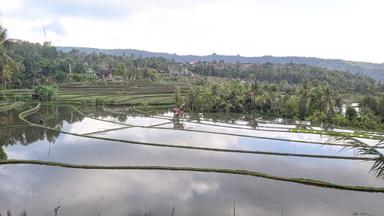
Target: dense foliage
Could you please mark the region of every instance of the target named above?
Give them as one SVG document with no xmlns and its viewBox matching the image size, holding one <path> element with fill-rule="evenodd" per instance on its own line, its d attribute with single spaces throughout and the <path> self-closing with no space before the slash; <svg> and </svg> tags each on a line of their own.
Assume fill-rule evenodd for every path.
<svg viewBox="0 0 384 216">
<path fill-rule="evenodd" d="M 67 52 L 59 51 L 48 42 L 41 44 L 17 40 L 7 40 L 6 30 L 0 26 L 0 80 L 3 88 L 28 88 L 35 87 L 32 96 L 39 100 L 53 100 L 57 90 L 50 86 L 67 82 L 73 82 L 92 81 L 98 79 L 131 80 L 145 79 L 157 82 L 165 75 L 172 77 L 177 81 L 180 77 L 193 77 L 189 80 L 200 85 L 190 85 L 191 89 L 186 95 L 182 95 L 180 89 L 176 89 L 176 93 L 174 99 L 177 107 L 184 107 L 189 110 L 200 112 L 225 112 L 248 113 L 291 118 L 348 126 L 374 129 L 383 128 L 384 110 L 383 85 L 379 82 L 367 77 L 346 72 L 331 70 L 299 64 L 277 64 L 267 63 L 259 64 L 237 63 L 229 63 L 221 60 L 209 62 L 176 62 L 160 57 L 145 57 L 130 55 L 109 55 L 98 52 L 87 53 L 74 49 Z M 353 95 L 355 99 L 361 97 L 359 113 L 352 107 L 342 108 L 344 94 Z M 105 98 L 94 99 L 94 105 L 101 106 L 105 105 Z M 218 77 L 215 82 L 208 82 L 206 77 Z M 200 75 L 205 77 L 201 79 L 194 77 Z"/>
<path fill-rule="evenodd" d="M 5 42 L 4 47 L 9 57 L 15 60 L 20 67 L 18 71 L 14 70 L 6 75 L 2 75 L 2 80 L 6 80 L 12 84 L 12 87 L 28 87 L 37 85 L 67 82 L 77 82 L 98 79 L 100 74 L 105 73 L 110 69 L 111 75 L 114 79 L 125 80 L 148 79 L 154 81 L 159 80 L 159 74 L 171 74 L 175 75 L 184 74 L 192 74 L 248 80 L 255 80 L 264 82 L 277 84 L 279 87 L 288 89 L 300 84 L 305 80 L 311 80 L 314 84 L 318 85 L 326 83 L 336 90 L 341 93 L 377 94 L 375 93 L 382 91 L 382 87 L 377 81 L 363 76 L 355 75 L 345 72 L 328 70 L 304 65 L 294 64 L 283 64 L 285 65 L 267 63 L 263 64 L 237 64 L 226 63 L 222 61 L 216 62 L 178 63 L 159 57 L 143 58 L 135 56 L 114 56 L 97 53 L 86 54 L 75 50 L 65 53 L 59 51 L 48 42 L 42 45 L 18 40 L 14 40 Z"/>
<path fill-rule="evenodd" d="M 17 62 L 20 66 L 20 70 L 7 76 L 13 88 L 28 87 L 38 85 L 59 83 L 68 82 L 76 82 L 93 80 L 97 79 L 99 74 L 107 73 L 108 67 L 111 67 L 111 74 L 117 79 L 135 80 L 136 79 L 149 79 L 153 81 L 158 80 L 160 72 L 167 73 L 167 62 L 165 59 L 155 58 L 147 59 L 128 57 L 118 57 L 101 54 L 87 54 L 81 53 L 76 50 L 66 53 L 59 52 L 48 42 L 43 44 L 31 43 L 25 41 L 14 40 L 5 42 L 4 46 L 9 56 Z"/>
<path fill-rule="evenodd" d="M 384 80 L 384 64 L 380 64 L 364 62 L 348 61 L 337 59 L 326 59 L 311 57 L 300 57 L 292 56 L 280 57 L 272 56 L 250 57 L 246 57 L 238 55 L 219 55 L 214 53 L 210 55 L 203 56 L 185 55 L 181 55 L 165 53 L 159 53 L 140 50 L 126 49 L 101 49 L 81 47 L 76 49 L 89 54 L 94 52 L 98 53 L 102 53 L 110 55 L 122 56 L 129 55 L 141 56 L 145 58 L 156 57 L 163 57 L 167 59 L 172 59 L 178 62 L 195 62 L 193 61 L 211 62 L 223 60 L 225 62 L 234 64 L 238 62 L 242 63 L 263 64 L 268 62 L 282 65 L 291 63 L 298 64 L 303 64 L 311 66 L 339 70 L 344 71 L 348 71 L 354 74 L 361 74 L 380 80 Z M 58 47 L 57 49 L 68 52 L 75 47 Z"/>
<path fill-rule="evenodd" d="M 201 62 L 196 64 L 191 67 L 191 71 L 197 74 L 209 76 L 214 76 L 245 79 L 262 81 L 270 83 L 277 83 L 283 85 L 294 85 L 302 83 L 306 80 L 310 80 L 315 84 L 326 83 L 328 84 L 340 92 L 347 93 L 356 92 L 365 94 L 369 93 L 372 94 L 383 88 L 376 81 L 370 78 L 340 71 L 328 70 L 320 68 L 297 64 L 284 64 L 284 65 L 268 63 L 262 64 L 230 64 L 222 62 L 216 63 Z"/>
<path fill-rule="evenodd" d="M 32 98 L 41 101 L 51 101 L 56 98 L 57 90 L 55 87 L 51 86 L 38 86 L 33 88 Z"/>
<path fill-rule="evenodd" d="M 197 86 L 191 89 L 184 98 L 186 110 L 198 112 L 221 112 L 244 113 L 256 114 L 269 116 L 290 118 L 304 120 L 308 120 L 312 122 L 349 127 L 357 127 L 369 129 L 380 129 L 384 128 L 384 106 L 380 107 L 380 103 L 384 104 L 384 100 L 378 100 L 377 97 L 369 96 L 363 98 L 361 103 L 363 108 L 359 116 L 355 109 L 349 106 L 343 111 L 342 105 L 343 105 L 342 99 L 335 89 L 328 85 L 321 85 L 312 83 L 305 81 L 300 85 L 288 91 L 280 90 L 277 85 L 254 82 L 242 82 L 237 80 L 233 81 L 219 82 L 211 83 L 207 85 Z"/>
<path fill-rule="evenodd" d="M 7 31 L 0 24 L 0 80 L 2 85 L 1 87 L 5 89 L 7 85 L 7 84 L 11 79 L 13 74 L 17 69 L 18 71 L 18 64 L 8 55 L 8 51 L 5 46 L 7 42 Z"/>
</svg>

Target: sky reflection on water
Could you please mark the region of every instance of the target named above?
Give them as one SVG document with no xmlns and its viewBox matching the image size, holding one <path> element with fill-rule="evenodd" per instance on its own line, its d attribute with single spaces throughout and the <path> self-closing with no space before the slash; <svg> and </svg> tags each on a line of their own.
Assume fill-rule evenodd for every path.
<svg viewBox="0 0 384 216">
<path fill-rule="evenodd" d="M 177 215 L 232 215 L 235 202 L 237 215 L 281 215 L 281 211 L 286 215 L 352 215 L 356 213 L 366 213 L 370 215 L 384 215 L 382 204 L 384 194 L 341 191 L 250 177 L 233 175 L 166 171 L 134 171 L 80 170 L 28 165 L 9 165 L 0 167 L 0 213 L 10 210 L 14 215 L 26 210 L 28 215 L 54 215 L 54 208 L 60 206 L 58 215 L 169 215 L 173 206 Z M 0 129 L 0 133 L 4 151 L 9 159 L 32 159 L 84 164 L 115 165 L 148 165 L 181 166 L 244 169 L 282 176 L 310 178 L 346 184 L 384 187 L 384 181 L 369 172 L 373 162 L 257 155 L 152 147 L 78 137 L 56 133 L 41 129 L 29 128 Z M 354 155 L 354 151 L 341 151 L 340 147 L 220 135 L 158 129 L 131 128 L 94 134 L 100 136 L 185 145 L 199 145 L 213 147 L 314 154 L 345 155 Z M 87 118 L 64 107 L 42 108 L 43 113 L 51 112 L 49 116 L 38 114 L 28 118 L 32 121 L 38 121 L 43 118 L 45 124 L 52 127 L 57 127 L 73 132 L 86 133 L 113 127 L 124 127 L 124 125 L 99 121 Z M 132 116 L 121 122 L 140 122 L 145 126 L 154 123 L 166 123 L 166 120 Z M 21 124 L 15 117 L 9 124 Z M 205 125 L 200 128 L 205 129 L 211 127 Z M 114 117 L 104 117 L 112 121 Z"/>
</svg>

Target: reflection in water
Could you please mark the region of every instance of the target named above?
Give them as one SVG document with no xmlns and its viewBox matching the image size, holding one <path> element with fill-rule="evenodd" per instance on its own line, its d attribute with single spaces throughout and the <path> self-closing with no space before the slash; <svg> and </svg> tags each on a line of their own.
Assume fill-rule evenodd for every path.
<svg viewBox="0 0 384 216">
<path fill-rule="evenodd" d="M 20 144 L 25 145 L 41 140 L 47 140 L 51 142 L 55 142 L 55 140 L 59 135 L 59 133 L 49 130 L 38 129 L 33 127 L 26 126 L 24 122 L 18 119 L 18 111 L 13 110 L 6 112 L 0 112 L 0 117 L 6 126 L 0 127 L 0 145 L 3 146 L 12 145 L 17 143 Z"/>
<path fill-rule="evenodd" d="M 123 114 L 122 114 L 118 116 L 118 120 L 119 122 L 123 122 L 127 121 L 128 117 L 127 115 Z"/>
<path fill-rule="evenodd" d="M 73 124 L 77 122 L 81 122 L 84 118 L 84 116 L 69 107 L 65 106 L 41 106 L 40 111 L 32 115 L 27 118 L 29 121 L 39 124 L 41 121 L 45 127 L 55 128 L 60 130 L 64 123 L 66 123 Z"/>
<path fill-rule="evenodd" d="M 144 141 L 181 144 L 185 143 L 188 145 L 195 143 L 199 145 L 206 144 L 210 144 L 214 147 L 234 149 L 233 148 L 249 150 L 274 151 L 292 153 L 321 154 L 354 156 L 354 153 L 349 151 L 338 151 L 342 148 L 332 147 L 322 147 L 318 145 L 311 145 L 305 144 L 299 145 L 296 143 L 281 141 L 274 141 L 253 139 L 247 139 L 243 138 L 234 140 L 233 137 L 224 136 L 206 135 L 200 140 L 201 134 L 197 133 L 184 132 L 180 131 L 156 131 L 156 129 L 150 129 L 133 128 L 131 129 L 112 131 L 100 134 L 101 136 L 114 138 L 129 135 L 128 139 Z M 31 121 L 36 122 L 43 121 L 45 125 L 60 129 L 65 127 L 64 131 L 69 131 L 77 133 L 83 129 L 89 130 L 91 126 L 95 126 L 95 124 L 104 124 L 106 123 L 87 118 L 82 115 L 68 106 L 43 106 L 39 112 L 27 118 Z M 26 128 L 21 130 L 17 129 L 17 132 L 3 133 L 8 135 L 13 142 L 2 142 L 7 144 L 16 142 L 27 143 L 45 139 L 52 143 L 58 137 L 58 133 L 42 129 L 32 128 Z M 174 127 L 184 128 L 184 124 L 179 116 L 173 117 Z M 379 160 L 374 165 L 373 171 L 382 174 L 382 172 L 376 170 L 382 169 L 383 165 Z M 208 130 L 217 127 L 203 125 L 202 130 Z M 242 132 L 245 130 L 224 128 L 223 130 L 229 130 Z M 92 125 L 84 126 L 83 123 L 92 120 Z M 96 110 L 94 115 L 102 115 L 102 111 Z M 47 158 L 50 156 L 51 145 L 48 149 Z M 115 117 L 126 116 L 128 116 L 120 114 Z M 26 131 L 34 131 L 30 134 Z M 147 133 L 152 130 L 153 134 Z M 145 117 L 139 120 L 144 121 Z M 211 139 L 211 142 L 206 142 Z M 125 118 L 120 120 L 126 120 Z"/>
<path fill-rule="evenodd" d="M 25 166 L 10 166 L 5 170 L 0 172 L 3 184 L 0 185 L 0 211 L 7 208 L 16 213 L 20 209 L 27 209 L 29 215 L 52 215 L 55 207 L 60 206 L 59 215 L 131 215 L 152 215 L 169 216 L 174 206 L 176 215 L 201 215 L 212 216 L 233 214 L 233 203 L 236 203 L 236 215 L 281 215 L 281 208 L 287 216 L 308 215 L 351 215 L 356 212 L 364 212 L 374 215 L 383 215 L 384 211 L 382 207 L 383 194 L 373 193 L 361 193 L 318 188 L 245 177 L 223 175 L 219 174 L 206 174 L 186 172 L 128 171 L 122 171 L 72 170 L 47 167 Z M 13 190 L 9 188 L 11 181 Z"/>
<path fill-rule="evenodd" d="M 112 165 L 148 165 L 171 166 L 182 166 L 239 169 L 251 170 L 279 176 L 309 178 L 344 184 L 368 186 L 384 186 L 384 182 L 368 173 L 373 162 L 367 162 L 347 160 L 324 159 L 288 157 L 276 157 L 263 155 L 238 154 L 215 152 L 185 150 L 170 148 L 146 147 L 148 146 L 137 145 L 72 136 L 63 134 L 56 141 L 55 145 L 51 145 L 51 149 L 49 149 L 49 141 L 44 141 L 36 142 L 27 146 L 13 145 L 6 148 L 9 159 L 46 160 L 49 150 L 51 154 L 48 160 L 52 161 L 79 164 Z M 227 145 L 239 141 L 239 146 L 243 143 L 239 140 L 222 136 L 221 138 L 213 136 L 194 136 L 195 142 L 211 140 L 220 144 Z M 158 139 L 168 140 L 172 133 L 168 135 L 157 135 Z M 176 142 L 183 142 L 184 137 L 173 136 L 172 139 Z M 269 144 L 273 145 L 272 140 Z M 338 148 L 333 151 L 339 151 Z"/>
<path fill-rule="evenodd" d="M 181 117 L 182 113 L 181 115 L 178 111 L 178 113 L 174 113 L 173 119 L 172 119 L 174 127 L 173 125 L 174 130 L 175 129 L 184 129 L 184 125 L 182 121 L 182 115 Z"/>
<path fill-rule="evenodd" d="M 258 126 L 258 121 L 257 123 L 256 119 L 253 118 L 249 119 L 248 124 L 248 125 L 252 127 L 250 128 L 256 129 Z"/>
<path fill-rule="evenodd" d="M 6 215 L 9 216 L 13 216 L 11 215 L 17 216 L 18 215 L 23 216 L 27 216 L 27 214 L 26 210 L 22 211 L 22 213 L 20 214 L 11 214 L 13 213 L 9 210 L 7 210 Z M 1 216 L 1 212 L 0 215 Z"/>
<path fill-rule="evenodd" d="M 0 160 L 6 160 L 7 159 L 7 155 L 4 150 L 3 147 L 0 147 Z"/>
<path fill-rule="evenodd" d="M 25 208 L 29 215 L 161 215 L 169 216 L 174 208 L 174 215 L 233 215 L 234 203 L 236 203 L 236 215 L 281 215 L 282 209 L 285 215 L 373 215 L 384 215 L 382 204 L 384 194 L 374 193 L 362 193 L 319 188 L 249 177 L 220 174 L 162 171 L 123 171 L 73 170 L 50 167 L 23 165 L 8 165 L 6 169 L 0 168 L 0 214 L 4 215 L 8 209 L 15 215 L 21 215 Z M 343 184 L 374 186 L 384 186 L 383 180 L 369 174 L 370 167 L 377 163 L 359 161 L 267 156 L 223 153 L 149 147 L 65 135 L 32 127 L 0 128 L 0 137 L 3 148 L 10 159 L 31 159 L 46 160 L 47 150 L 51 155 L 48 159 L 52 161 L 83 164 L 118 165 L 130 164 L 139 165 L 188 166 L 253 170 L 274 175 L 325 180 Z M 131 129 L 119 131 L 129 137 L 137 136 L 140 140 L 151 139 L 188 144 L 198 143 L 218 144 L 229 147 L 241 147 L 282 151 L 330 153 L 338 154 L 341 148 L 312 145 L 307 148 L 304 144 L 282 141 L 250 139 L 210 134 L 185 135 L 183 131 L 170 130 L 166 134 L 153 129 L 153 134 L 145 133 L 145 129 Z M 45 126 L 70 130 L 81 127 L 88 119 L 67 107 L 43 107 L 41 111 L 29 117 L 29 120 L 37 123 L 41 120 Z M 128 122 L 132 116 L 124 114 L 113 116 L 100 113 L 94 114 L 107 118 L 115 118 L 121 122 Z M 8 125 L 16 125 L 21 124 L 14 115 Z M 176 118 L 173 126 L 188 125 Z M 142 115 L 139 121 L 147 120 Z M 48 149 L 49 143 L 56 143 Z M 32 144 L 27 146 L 17 144 Z"/>
</svg>

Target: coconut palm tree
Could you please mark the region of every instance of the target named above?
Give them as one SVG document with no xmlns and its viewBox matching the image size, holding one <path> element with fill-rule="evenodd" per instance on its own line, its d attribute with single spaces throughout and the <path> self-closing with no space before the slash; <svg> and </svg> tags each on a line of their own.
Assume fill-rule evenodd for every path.
<svg viewBox="0 0 384 216">
<path fill-rule="evenodd" d="M 362 156 L 374 156 L 371 158 L 374 158 L 374 162 L 372 166 L 370 171 L 376 175 L 377 177 L 384 178 L 384 154 L 376 148 L 378 147 L 382 147 L 383 145 L 380 141 L 379 144 L 378 144 L 374 146 L 370 146 L 357 140 L 353 138 L 349 137 L 350 138 L 337 138 L 340 140 L 349 140 L 347 149 L 350 148 L 356 150 L 356 153 Z"/>
<path fill-rule="evenodd" d="M 308 111 L 309 107 L 310 85 L 308 80 L 305 80 L 302 85 L 299 89 L 299 93 L 300 97 L 299 102 L 299 115 L 300 119 L 304 120 L 304 118 L 308 115 L 309 109 Z"/>
<path fill-rule="evenodd" d="M 333 91 L 329 85 L 326 85 L 324 88 L 323 93 L 324 91 L 323 99 L 324 107 L 324 111 L 327 117 L 327 122 L 331 124 L 332 120 L 334 114 L 336 110 L 340 109 L 341 105 L 341 99 L 337 94 L 335 91 Z"/>
<path fill-rule="evenodd" d="M 2 83 L 3 87 L 3 89 L 6 89 L 7 82 L 11 80 L 12 75 L 14 71 L 18 70 L 18 65 L 11 57 L 7 55 L 5 46 L 4 46 L 7 40 L 7 30 L 0 25 L 0 79 Z"/>
</svg>

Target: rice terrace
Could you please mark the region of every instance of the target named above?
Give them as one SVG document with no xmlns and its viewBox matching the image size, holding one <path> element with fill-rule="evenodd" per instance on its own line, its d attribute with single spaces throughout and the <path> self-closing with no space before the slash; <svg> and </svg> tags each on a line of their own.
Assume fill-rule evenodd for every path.
<svg viewBox="0 0 384 216">
<path fill-rule="evenodd" d="M 384 64 L 323 58 L 299 57 L 246 57 L 238 55 L 183 55 L 127 49 L 104 49 L 70 46 L 58 46 L 70 36 L 63 37 L 53 34 L 51 25 L 42 25 L 44 42 L 25 39 L 11 39 L 13 23 L 6 29 L 7 22 L 1 22 L 0 30 L 0 215 L 74 215 L 185 216 L 233 216 L 250 215 L 261 216 L 336 215 L 359 216 L 384 216 Z M 58 44 L 50 43 L 46 36 L 53 35 Z M 113 11 L 119 13 L 118 6 L 112 1 Z M 111 7 L 100 3 L 106 11 Z M 113 40 L 124 41 L 117 36 Z"/>
<path fill-rule="evenodd" d="M 178 115 L 170 109 L 175 106 L 175 90 L 179 86 L 181 98 L 191 88 L 186 82 L 194 83 L 193 79 L 183 78 L 173 83 L 164 76 L 164 81 L 154 84 L 150 81 L 130 82 L 104 81 L 85 83 L 66 84 L 58 87 L 56 99 L 49 101 L 36 101 L 31 99 L 33 94 L 31 90 L 23 89 L 2 91 L 8 101 L 2 105 L 2 119 L 9 121 L 1 127 L 3 145 L 0 164 L 7 167 L 5 171 L 18 176 L 20 172 L 37 172 L 51 183 L 60 187 L 51 189 L 62 199 L 75 194 L 68 195 L 65 191 L 73 189 L 64 182 L 57 181 L 58 175 L 68 175 L 71 182 L 76 181 L 78 175 L 90 175 L 94 178 L 120 182 L 121 178 L 125 179 L 121 184 L 132 181 L 130 184 L 139 184 L 138 179 L 144 179 L 144 184 L 150 184 L 153 188 L 158 184 L 180 187 L 184 194 L 190 189 L 208 193 L 207 182 L 213 179 L 222 184 L 237 184 L 247 190 L 262 188 L 260 194 L 276 187 L 290 194 L 290 190 L 313 191 L 324 196 L 347 196 L 350 200 L 354 197 L 348 194 L 359 193 L 367 199 L 380 199 L 384 192 L 384 187 L 381 179 L 383 175 L 382 148 L 379 144 L 382 138 L 381 133 L 377 132 L 346 130 L 321 130 L 315 126 L 297 121 L 256 117 L 249 114 L 207 114 L 187 112 Z M 235 203 L 238 214 L 242 213 L 242 202 L 247 203 L 246 197 L 234 197 L 222 188 L 222 200 L 215 198 L 217 204 L 230 211 Z M 161 194 L 175 200 L 168 208 L 157 207 L 165 212 L 174 206 L 181 206 L 176 209 L 182 213 L 184 203 L 171 194 Z M 196 179 L 199 188 L 184 188 L 184 181 L 189 178 Z M 47 200 L 43 206 L 59 206 L 64 210 L 66 201 L 54 202 Z M 146 185 L 135 189 L 148 196 L 152 196 Z M 103 204 L 108 194 L 100 194 L 103 199 L 94 201 Z M 53 209 L 46 208 L 47 214 Z M 37 188 L 38 193 L 42 193 L 41 189 Z M 174 185 L 168 181 L 176 181 Z M 7 178 L 13 178 L 8 173 Z M 19 101 L 11 100 L 16 97 Z"/>
</svg>

